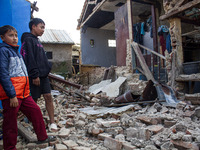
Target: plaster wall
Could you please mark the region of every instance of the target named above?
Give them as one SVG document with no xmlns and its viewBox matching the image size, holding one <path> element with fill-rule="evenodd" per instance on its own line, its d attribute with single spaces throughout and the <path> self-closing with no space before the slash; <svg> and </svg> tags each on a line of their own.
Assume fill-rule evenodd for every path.
<svg viewBox="0 0 200 150">
<path fill-rule="evenodd" d="M 62 75 L 65 76 L 69 74 L 71 74 L 72 70 L 72 45 L 62 44 L 52 44 L 42 43 L 44 47 L 45 51 L 50 52 L 52 52 L 52 59 L 49 59 L 50 62 L 52 62 L 52 72 L 54 72 Z"/>
<path fill-rule="evenodd" d="M 116 65 L 116 47 L 108 47 L 108 39 L 110 39 L 114 40 L 115 38 L 115 32 L 110 30 L 106 30 L 91 28 L 87 28 L 87 30 L 86 31 L 81 33 L 81 42 L 82 60 L 82 64 L 87 64 L 98 65 L 104 67 L 109 67 L 112 65 Z M 90 41 L 91 39 L 94 40 L 94 46 L 92 46 L 90 45 Z"/>
<path fill-rule="evenodd" d="M 50 52 L 52 52 L 52 56 L 54 58 L 50 60 L 53 62 L 58 62 L 67 61 L 71 61 L 72 59 L 72 45 L 60 44 L 49 44 L 43 43 L 43 44 L 45 51 Z"/>
</svg>

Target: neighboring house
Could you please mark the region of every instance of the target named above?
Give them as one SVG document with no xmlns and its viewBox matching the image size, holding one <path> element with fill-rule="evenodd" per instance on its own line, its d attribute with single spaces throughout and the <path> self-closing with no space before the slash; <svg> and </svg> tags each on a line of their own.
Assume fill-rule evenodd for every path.
<svg viewBox="0 0 200 150">
<path fill-rule="evenodd" d="M 81 33 L 81 41 L 82 65 L 97 65 L 105 67 L 110 67 L 111 65 L 122 66 L 128 66 L 131 72 L 138 71 L 143 74 L 149 79 L 152 78 L 149 74 L 153 74 L 156 80 L 160 81 L 160 69 L 165 69 L 165 64 L 168 64 L 167 68 L 168 82 L 175 90 L 177 85 L 176 79 L 181 73 L 185 73 L 183 67 L 189 64 L 189 69 L 198 68 L 197 70 L 190 70 L 190 73 L 195 72 L 200 72 L 199 67 L 194 67 L 199 65 L 200 57 L 200 53 L 199 49 L 200 45 L 200 37 L 198 34 L 200 30 L 200 9 L 199 11 L 200 4 L 200 0 L 119 0 L 85 0 L 81 15 L 79 19 L 77 29 L 80 29 Z M 169 60 L 164 57 L 163 45 L 164 45 L 158 30 L 161 25 L 167 25 L 169 34 L 172 40 L 168 42 L 171 48 L 170 54 L 171 53 Z M 143 22 L 149 24 L 150 28 L 145 33 L 142 38 L 138 39 L 138 31 L 136 25 Z M 108 42 L 110 40 L 116 40 L 116 47 L 109 47 Z M 148 67 L 144 69 L 146 63 Z M 147 71 L 149 68 L 151 72 Z M 145 60 L 142 59 L 144 56 Z"/>
<path fill-rule="evenodd" d="M 65 30 L 46 29 L 45 30 L 44 34 L 40 37 L 39 38 L 46 52 L 48 58 L 51 63 L 52 61 L 53 66 L 52 67 L 52 72 L 55 73 L 65 76 L 71 75 L 72 71 L 72 47 L 74 44 L 74 42 L 70 37 Z"/>
</svg>

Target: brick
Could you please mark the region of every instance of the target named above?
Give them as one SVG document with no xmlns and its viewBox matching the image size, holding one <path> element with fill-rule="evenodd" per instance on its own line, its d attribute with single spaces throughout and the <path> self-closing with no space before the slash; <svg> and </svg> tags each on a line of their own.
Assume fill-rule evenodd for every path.
<svg viewBox="0 0 200 150">
<path fill-rule="evenodd" d="M 55 147 L 56 150 L 67 150 L 68 149 L 65 145 L 61 144 L 56 144 Z"/>
<path fill-rule="evenodd" d="M 138 148 L 132 145 L 130 144 L 132 143 L 124 142 L 122 143 L 123 147 L 123 150 L 133 150 Z"/>
<path fill-rule="evenodd" d="M 97 140 L 105 140 L 106 137 L 110 137 L 111 138 L 113 136 L 106 133 L 102 133 L 100 134 L 99 134 L 97 138 L 99 139 Z"/>
<path fill-rule="evenodd" d="M 67 114 L 66 116 L 69 118 L 74 118 L 75 116 L 75 114 Z"/>
<path fill-rule="evenodd" d="M 58 136 L 63 138 L 68 137 L 70 133 L 70 129 L 62 128 L 59 132 Z"/>
<path fill-rule="evenodd" d="M 77 147 L 74 147 L 73 150 L 91 150 L 93 149 L 86 147 L 81 146 Z"/>
<path fill-rule="evenodd" d="M 103 130 L 99 128 L 98 129 L 96 128 L 97 129 L 92 129 L 92 134 L 96 136 L 97 135 L 103 132 Z"/>
<path fill-rule="evenodd" d="M 72 140 L 66 140 L 62 142 L 64 143 L 62 144 L 65 144 L 68 148 L 72 149 L 71 148 L 79 146 L 78 145 L 78 144 Z"/>
<path fill-rule="evenodd" d="M 175 145 L 173 146 L 179 149 L 186 149 L 199 150 L 199 147 L 196 145 L 189 142 L 177 141 L 171 140 L 171 142 Z"/>
<path fill-rule="evenodd" d="M 147 129 L 151 131 L 155 134 L 157 134 L 159 132 L 163 131 L 164 127 L 161 125 L 150 125 L 152 126 L 148 126 Z"/>
<path fill-rule="evenodd" d="M 102 119 L 97 119 L 97 124 L 102 125 L 104 127 L 112 127 L 120 125 L 120 120 L 110 121 L 105 121 Z"/>
<path fill-rule="evenodd" d="M 170 121 L 172 120 L 168 121 L 170 120 L 164 120 L 164 126 L 167 128 L 171 127 L 176 124 L 176 121 Z"/>
<path fill-rule="evenodd" d="M 161 124 L 162 123 L 161 118 L 153 118 L 145 116 L 139 116 L 135 118 L 137 119 L 144 123 L 148 125 L 154 125 Z"/>
<path fill-rule="evenodd" d="M 151 135 L 149 130 L 144 128 L 136 129 L 138 128 L 128 128 L 127 130 L 126 128 L 127 138 L 131 139 L 132 138 L 136 138 L 144 140 L 149 140 L 150 139 L 150 135 Z"/>
<path fill-rule="evenodd" d="M 122 142 L 119 141 L 109 137 L 106 137 L 104 141 L 104 146 L 112 150 L 121 150 L 122 146 Z"/>
</svg>

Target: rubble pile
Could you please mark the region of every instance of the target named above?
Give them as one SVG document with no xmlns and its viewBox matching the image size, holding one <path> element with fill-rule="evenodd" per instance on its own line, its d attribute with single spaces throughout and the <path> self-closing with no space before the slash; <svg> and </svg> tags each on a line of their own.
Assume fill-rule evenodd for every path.
<svg viewBox="0 0 200 150">
<path fill-rule="evenodd" d="M 27 150 L 31 149 L 36 150 L 65 150 L 69 149 L 74 150 L 160 150 L 198 150 L 200 143 L 200 114 L 200 107 L 197 105 L 193 105 L 188 102 L 180 101 L 174 105 L 169 105 L 161 99 L 157 99 L 148 104 L 148 101 L 143 101 L 139 98 L 140 103 L 133 101 L 128 103 L 123 101 L 125 99 L 120 99 L 122 104 L 111 105 L 116 99 L 121 97 L 127 99 L 122 94 L 126 92 L 133 95 L 142 96 L 144 99 L 152 96 L 158 90 L 152 90 L 153 82 L 139 80 L 139 75 L 135 74 L 129 73 L 127 69 L 122 67 L 115 68 L 115 81 L 111 82 L 113 76 L 104 76 L 105 80 L 101 80 L 101 82 L 90 86 L 90 87 L 71 88 L 64 86 L 64 82 L 59 85 L 55 82 L 54 86 L 59 88 L 52 91 L 55 109 L 55 119 L 59 129 L 57 132 L 51 132 L 48 130 L 49 118 L 45 106 L 45 102 L 42 96 L 37 103 L 40 106 L 46 126 L 47 134 L 57 136 L 57 141 L 43 144 L 36 144 L 37 139 L 31 124 L 25 116 L 19 113 L 18 118 L 18 128 L 19 132 L 17 149 Z M 0 139 L 0 149 L 3 149 L 3 141 Z M 167 94 L 166 88 L 162 87 L 164 90 Z M 108 96 L 109 94 L 114 96 Z"/>
<path fill-rule="evenodd" d="M 129 105 L 121 107 L 115 107 L 109 108 L 100 106 L 101 94 L 90 94 L 85 96 L 92 102 L 90 104 L 84 105 L 84 99 L 79 99 L 75 97 L 70 98 L 64 94 L 61 93 L 54 97 L 55 113 L 56 114 L 55 119 L 59 127 L 59 131 L 54 133 L 48 132 L 48 135 L 54 135 L 57 137 L 57 141 L 49 144 L 44 144 L 38 145 L 34 143 L 28 143 L 19 133 L 17 149 L 53 149 L 62 150 L 66 149 L 79 150 L 110 150 L 108 149 L 117 150 L 155 150 L 159 149 L 166 150 L 180 150 L 184 149 L 189 150 L 199 150 L 200 134 L 199 124 L 200 112 L 200 107 L 187 104 L 184 102 L 179 102 L 175 108 L 166 106 L 160 103 L 149 104 L 135 105 Z M 44 100 L 41 98 L 38 104 L 43 112 L 45 123 L 47 124 L 49 120 L 45 108 Z M 31 125 L 25 117 L 21 117 L 19 120 L 24 127 L 31 132 L 33 130 Z M 93 103 L 93 107 L 89 105 Z M 75 102 L 80 101 L 80 104 Z M 2 146 L 2 140 L 1 142 L 1 148 Z"/>
</svg>

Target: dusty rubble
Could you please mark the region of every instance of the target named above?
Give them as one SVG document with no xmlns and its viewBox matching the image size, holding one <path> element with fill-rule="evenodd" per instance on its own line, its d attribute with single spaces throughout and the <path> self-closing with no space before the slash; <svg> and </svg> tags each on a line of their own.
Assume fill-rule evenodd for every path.
<svg viewBox="0 0 200 150">
<path fill-rule="evenodd" d="M 107 113 L 103 114 L 89 115 L 80 111 L 90 106 L 79 104 L 69 104 L 77 100 L 70 99 L 65 94 L 61 94 L 53 97 L 56 108 L 55 113 L 56 114 L 55 118 L 60 129 L 57 133 L 52 133 L 48 132 L 49 135 L 56 135 L 58 139 L 57 142 L 50 143 L 50 145 L 45 144 L 41 145 L 37 145 L 33 143 L 28 143 L 24 138 L 19 135 L 18 138 L 18 149 L 53 149 L 62 150 L 66 149 L 81 150 L 106 150 L 110 149 L 115 150 L 122 150 L 120 149 L 129 150 L 133 149 L 148 150 L 154 150 L 158 149 L 167 150 L 186 149 L 197 150 L 200 139 L 199 120 L 200 114 L 199 116 L 200 107 L 189 105 L 184 102 L 180 102 L 175 108 L 168 107 L 158 103 L 155 103 L 151 105 L 133 105 L 125 111 L 122 111 L 118 113 Z M 39 100 L 39 104 L 44 114 L 45 121 L 48 122 L 48 118 L 45 109 L 43 100 Z M 32 130 L 32 126 L 26 122 L 26 118 L 23 118 L 22 123 L 30 130 Z M 93 106 L 92 109 L 97 110 L 103 108 L 100 106 Z M 98 104 L 100 100 L 98 96 L 94 101 Z"/>
<path fill-rule="evenodd" d="M 55 119 L 59 127 L 59 131 L 54 133 L 49 132 L 47 125 L 49 121 L 43 98 L 40 99 L 38 103 L 42 111 L 47 129 L 48 135 L 54 135 L 57 137 L 57 141 L 49 144 L 44 144 L 38 145 L 34 142 L 30 142 L 30 139 L 34 141 L 35 137 L 31 123 L 21 114 L 18 119 L 20 124 L 27 130 L 26 134 L 30 134 L 29 139 L 28 140 L 27 135 L 23 135 L 19 132 L 17 148 L 25 150 L 32 149 L 55 150 L 66 150 L 68 149 L 77 150 L 155 150 L 161 149 L 162 150 L 198 150 L 200 141 L 200 128 L 199 123 L 200 113 L 200 107 L 197 105 L 192 105 L 187 102 L 181 101 L 174 107 L 166 105 L 166 103 L 159 102 L 153 103 L 132 104 L 126 103 L 127 104 L 119 107 L 105 107 L 103 102 L 113 100 L 113 98 L 105 95 L 105 93 L 100 93 L 94 94 L 87 92 L 88 88 L 83 88 L 82 90 L 72 89 L 65 88 L 63 93 L 56 90 L 52 92 L 55 106 Z M 140 94 L 144 89 L 146 82 L 139 81 L 136 77 L 138 75 L 132 75 L 128 73 L 123 73 L 123 69 L 120 70 L 121 76 L 126 77 L 128 82 L 124 85 L 124 89 L 129 90 L 131 89 L 130 83 L 137 88 L 134 94 Z M 0 149 L 2 149 L 2 139 L 1 142 Z"/>
</svg>

